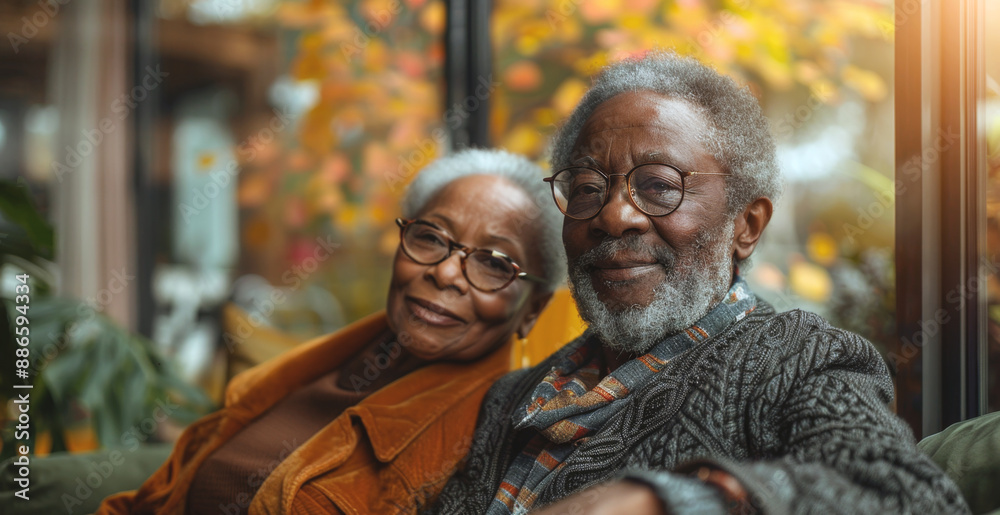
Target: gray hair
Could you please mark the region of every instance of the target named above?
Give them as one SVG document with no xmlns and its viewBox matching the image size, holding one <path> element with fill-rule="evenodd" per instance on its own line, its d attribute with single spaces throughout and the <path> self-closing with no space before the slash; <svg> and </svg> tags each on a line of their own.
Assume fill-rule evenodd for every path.
<svg viewBox="0 0 1000 515">
<path fill-rule="evenodd" d="M 546 176 L 542 169 L 524 157 L 503 150 L 467 149 L 436 160 L 423 169 L 409 185 L 402 200 L 402 212 L 404 217 L 411 218 L 418 214 L 439 191 L 456 179 L 473 175 L 487 175 L 503 177 L 522 189 L 538 209 L 537 217 L 533 221 L 539 232 L 540 240 L 537 244 L 543 260 L 542 266 L 545 290 L 552 292 L 562 284 L 566 274 L 567 263 L 561 239 L 562 215 L 551 197 L 549 186 L 541 180 Z M 535 214 L 525 213 L 529 218 Z M 528 244 L 528 248 L 536 246 Z"/>
<path fill-rule="evenodd" d="M 756 99 L 746 87 L 740 89 L 731 78 L 722 75 L 692 58 L 681 57 L 672 52 L 649 52 L 644 58 L 624 60 L 610 65 L 602 71 L 563 127 L 556 134 L 551 147 L 553 169 L 557 170 L 568 166 L 572 158 L 573 147 L 585 122 L 600 104 L 624 92 L 648 91 L 690 102 L 705 116 L 711 126 L 701 142 L 726 171 L 733 174 L 726 181 L 728 216 L 735 216 L 758 198 L 766 197 L 776 204 L 782 189 L 774 141 L 769 131 L 769 126 Z"/>
</svg>

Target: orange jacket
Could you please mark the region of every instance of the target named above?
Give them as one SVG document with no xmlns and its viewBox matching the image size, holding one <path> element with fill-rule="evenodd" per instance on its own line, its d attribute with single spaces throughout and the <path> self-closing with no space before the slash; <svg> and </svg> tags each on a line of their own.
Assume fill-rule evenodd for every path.
<svg viewBox="0 0 1000 515">
<path fill-rule="evenodd" d="M 350 408 L 288 456 L 267 478 L 248 507 L 251 514 L 328 513 L 413 513 L 427 505 L 437 495 L 468 451 L 482 398 L 491 384 L 509 369 L 510 344 L 472 363 L 433 363 L 404 376 Z M 236 376 L 227 387 L 224 408 L 196 422 L 183 433 L 168 461 L 137 490 L 108 497 L 98 511 L 98 515 L 134 513 L 183 514 L 191 481 L 204 459 L 253 419 L 293 391 L 340 366 L 388 327 L 384 313 L 377 313 L 355 323 L 342 330 L 301 345 L 286 354 Z"/>
</svg>

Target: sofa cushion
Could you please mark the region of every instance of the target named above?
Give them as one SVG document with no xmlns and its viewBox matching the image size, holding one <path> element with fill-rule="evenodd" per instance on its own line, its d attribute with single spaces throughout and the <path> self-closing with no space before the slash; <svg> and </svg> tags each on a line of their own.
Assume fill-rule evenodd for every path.
<svg viewBox="0 0 1000 515">
<path fill-rule="evenodd" d="M 973 512 L 977 514 L 1000 510 L 1000 411 L 951 425 L 943 431 L 922 440 L 918 446 L 934 460 L 959 487 Z"/>
<path fill-rule="evenodd" d="M 65 513 L 71 515 L 89 514 L 95 511 L 105 497 L 112 494 L 137 488 L 165 462 L 172 449 L 171 443 L 109 449 L 86 453 L 58 453 L 44 457 L 29 456 L 29 481 L 26 501 L 16 495 L 22 488 L 15 480 L 19 476 L 20 468 L 12 458 L 0 464 L 0 506 L 5 506 L 4 513 L 11 515 Z"/>
</svg>

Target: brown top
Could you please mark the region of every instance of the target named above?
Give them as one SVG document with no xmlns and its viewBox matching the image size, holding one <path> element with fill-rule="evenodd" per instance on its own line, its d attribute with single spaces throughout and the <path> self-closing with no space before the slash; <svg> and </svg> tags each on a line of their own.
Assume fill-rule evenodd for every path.
<svg viewBox="0 0 1000 515">
<path fill-rule="evenodd" d="M 187 512 L 194 514 L 245 514 L 257 490 L 271 472 L 291 453 L 345 410 L 361 401 L 369 393 L 341 389 L 337 384 L 339 371 L 334 371 L 293 393 L 253 421 L 208 457 L 199 469 L 189 491 Z"/>
<path fill-rule="evenodd" d="M 349 408 L 356 405 L 373 391 L 414 368 L 413 359 L 406 355 L 400 359 L 386 360 L 386 354 L 379 360 L 376 344 L 392 340 L 392 335 L 387 333 L 342 366 L 292 393 L 254 420 L 206 458 L 196 474 L 187 498 L 187 514 L 220 514 L 233 515 L 246 513 L 256 492 L 275 468 L 300 446 Z M 371 367 L 359 374 L 367 364 L 383 366 Z"/>
</svg>

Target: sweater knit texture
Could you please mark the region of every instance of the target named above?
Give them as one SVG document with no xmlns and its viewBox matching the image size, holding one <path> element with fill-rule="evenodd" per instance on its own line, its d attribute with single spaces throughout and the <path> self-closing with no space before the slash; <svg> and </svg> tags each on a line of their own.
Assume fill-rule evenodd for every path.
<svg viewBox="0 0 1000 515">
<path fill-rule="evenodd" d="M 856 334 L 833 327 L 816 314 L 797 310 L 780 313 L 758 298 L 756 310 L 720 334 L 672 359 L 654 381 L 631 393 L 625 406 L 567 457 L 557 476 L 539 493 L 535 507 L 544 506 L 595 484 L 627 476 L 630 472 L 676 474 L 679 466 L 698 460 L 725 469 L 742 483 L 755 506 L 765 513 L 968 513 L 968 509 L 955 484 L 916 447 L 910 428 L 887 408 L 894 390 L 886 365 L 872 344 Z M 512 461 L 538 433 L 536 428 L 515 429 L 510 418 L 530 400 L 529 395 L 556 363 L 577 345 L 568 345 L 537 366 L 507 374 L 490 389 L 482 405 L 473 442 L 464 467 L 448 483 L 430 513 L 485 513 Z M 667 506 L 671 506 L 669 490 L 657 490 Z"/>
</svg>

